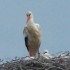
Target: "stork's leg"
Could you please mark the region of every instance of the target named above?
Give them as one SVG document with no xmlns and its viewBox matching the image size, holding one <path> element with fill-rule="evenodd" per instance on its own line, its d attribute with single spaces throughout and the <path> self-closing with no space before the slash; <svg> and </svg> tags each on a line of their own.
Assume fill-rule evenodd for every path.
<svg viewBox="0 0 70 70">
<path fill-rule="evenodd" d="M 35 57 L 36 54 L 33 48 L 29 47 L 29 53 L 30 57 Z"/>
<path fill-rule="evenodd" d="M 30 46 L 29 47 L 29 56 L 32 57 L 32 52 Z"/>
<path fill-rule="evenodd" d="M 30 48 L 29 52 L 29 56 L 32 57 L 38 58 L 39 56 L 39 51 L 32 50 L 32 48 Z"/>
<path fill-rule="evenodd" d="M 29 51 L 29 55 L 31 58 L 31 51 Z"/>
</svg>

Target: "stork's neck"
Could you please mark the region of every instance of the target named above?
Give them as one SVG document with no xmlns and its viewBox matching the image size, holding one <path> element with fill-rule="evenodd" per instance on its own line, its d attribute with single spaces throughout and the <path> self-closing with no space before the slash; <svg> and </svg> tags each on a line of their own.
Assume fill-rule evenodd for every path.
<svg viewBox="0 0 70 70">
<path fill-rule="evenodd" d="M 32 18 L 29 19 L 28 18 L 26 23 L 29 24 L 34 23 L 34 19 Z"/>
</svg>

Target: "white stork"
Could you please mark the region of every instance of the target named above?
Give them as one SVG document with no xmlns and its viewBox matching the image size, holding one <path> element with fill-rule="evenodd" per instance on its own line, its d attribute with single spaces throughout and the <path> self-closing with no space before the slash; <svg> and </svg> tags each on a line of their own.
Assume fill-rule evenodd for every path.
<svg viewBox="0 0 70 70">
<path fill-rule="evenodd" d="M 24 37 L 25 41 L 25 44 L 31 58 L 32 57 L 38 58 L 39 54 L 39 50 L 41 42 L 41 32 L 40 25 L 35 23 L 34 21 L 32 12 L 28 11 L 30 12 L 27 12 L 26 16 L 27 16 L 26 26 L 24 28 L 23 32 L 25 39 Z"/>
</svg>

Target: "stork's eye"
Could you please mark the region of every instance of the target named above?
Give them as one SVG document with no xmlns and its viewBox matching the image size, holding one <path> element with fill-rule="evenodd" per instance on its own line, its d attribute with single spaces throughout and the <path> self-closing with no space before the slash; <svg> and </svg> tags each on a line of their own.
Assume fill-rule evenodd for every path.
<svg viewBox="0 0 70 70">
<path fill-rule="evenodd" d="M 27 16 L 30 16 L 32 14 L 27 14 Z"/>
</svg>

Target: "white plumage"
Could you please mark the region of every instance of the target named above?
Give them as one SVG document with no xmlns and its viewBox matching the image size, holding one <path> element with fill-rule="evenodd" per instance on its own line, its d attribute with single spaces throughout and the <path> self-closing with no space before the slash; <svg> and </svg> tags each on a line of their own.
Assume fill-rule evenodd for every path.
<svg viewBox="0 0 70 70">
<path fill-rule="evenodd" d="M 36 57 L 36 59 L 39 55 L 39 50 L 41 42 L 41 32 L 40 25 L 35 23 L 33 17 L 32 12 L 28 11 L 30 12 L 27 12 L 26 16 L 27 16 L 26 26 L 24 28 L 23 32 L 25 39 L 25 44 L 29 53 L 30 56 L 32 57 Z"/>
<path fill-rule="evenodd" d="M 45 50 L 44 54 L 42 56 L 47 59 L 49 59 L 53 57 L 49 54 L 48 50 Z"/>
</svg>

